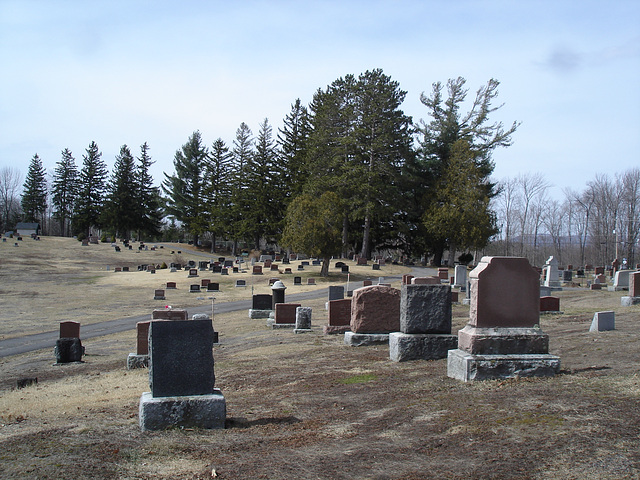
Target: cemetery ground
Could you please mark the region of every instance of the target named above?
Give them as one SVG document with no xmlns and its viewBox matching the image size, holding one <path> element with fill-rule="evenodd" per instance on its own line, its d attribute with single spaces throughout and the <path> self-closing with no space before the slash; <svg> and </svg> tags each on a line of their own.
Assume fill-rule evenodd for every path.
<svg viewBox="0 0 640 480">
<path fill-rule="evenodd" d="M 550 337 L 550 353 L 561 356 L 562 372 L 555 377 L 465 383 L 446 377 L 446 360 L 391 363 L 387 346 L 351 347 L 344 345 L 342 335 L 324 336 L 321 327 L 326 323 L 325 298 L 302 303 L 313 308 L 313 332 L 296 335 L 290 330 L 268 328 L 264 319 L 249 319 L 246 310 L 216 315 L 213 325 L 220 334 L 220 345 L 214 348 L 216 383 L 227 401 L 227 424 L 225 430 L 176 429 L 142 433 L 138 425 L 138 406 L 141 393 L 149 390 L 147 370 L 125 370 L 127 354 L 135 349 L 135 330 L 83 340 L 87 355 L 82 363 L 54 366 L 53 349 L 0 358 L 0 478 L 41 479 L 188 479 L 323 478 L 339 479 L 514 478 L 611 479 L 640 478 L 640 306 L 620 307 L 620 298 L 625 292 L 590 291 L 583 287 L 556 292 L 563 314 L 541 316 L 541 327 Z M 116 255 L 131 254 L 134 265 L 150 262 L 167 252 L 116 253 L 107 245 L 82 247 L 74 240 L 43 238 L 32 256 L 26 255 L 27 240 L 17 248 L 0 245 L 0 328 L 5 338 L 55 329 L 61 319 L 88 323 L 147 313 L 160 304 L 153 300 L 153 289 L 166 282 L 163 271 L 115 273 Z M 179 307 L 208 303 L 188 295 L 187 271 L 168 274 L 179 283 L 180 297 L 164 302 Z M 594 311 L 616 311 L 616 331 L 588 333 Z M 466 325 L 470 307 L 454 304 L 453 333 Z M 38 377 L 38 383 L 19 390 L 14 387 L 19 377 Z M 294 287 L 282 274 L 288 293 L 327 286 L 317 277 L 318 287 Z M 229 287 L 228 301 L 250 296 L 249 291 Z M 328 284 L 345 284 L 344 277 L 336 276 Z M 265 285 L 270 275 L 267 271 L 258 281 Z M 350 261 L 353 277 L 359 271 Z M 182 246 L 184 260 L 191 259 Z M 390 265 L 380 273 L 389 275 Z"/>
</svg>

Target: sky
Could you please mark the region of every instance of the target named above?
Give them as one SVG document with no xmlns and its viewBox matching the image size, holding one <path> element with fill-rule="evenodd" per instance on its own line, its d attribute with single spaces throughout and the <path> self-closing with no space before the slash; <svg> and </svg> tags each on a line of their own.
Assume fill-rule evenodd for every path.
<svg viewBox="0 0 640 480">
<path fill-rule="evenodd" d="M 596 175 L 620 173 L 640 165 L 640 0 L 535 0 L 243 1 L 29 0 L 0 0 L 0 166 L 19 169 L 24 179 L 31 158 L 37 153 L 50 174 L 65 148 L 71 149 L 79 169 L 90 141 L 96 141 L 110 172 L 122 144 L 127 144 L 135 156 L 145 141 L 155 162 L 151 170 L 156 184 L 173 171 L 173 155 L 197 129 L 208 146 L 221 137 L 231 148 L 239 123 L 246 122 L 255 134 L 266 117 L 276 133 L 297 98 L 307 106 L 315 92 L 343 76 L 380 68 L 407 93 L 402 109 L 416 121 L 429 119 L 419 94 L 429 94 L 433 83 L 464 76 L 471 100 L 478 89 L 493 77 L 500 82 L 497 104 L 505 104 L 490 118 L 508 127 L 515 121 L 521 122 L 510 147 L 494 151 L 495 181 L 529 173 L 542 173 L 560 197 L 564 188 L 581 191 Z"/>
</svg>

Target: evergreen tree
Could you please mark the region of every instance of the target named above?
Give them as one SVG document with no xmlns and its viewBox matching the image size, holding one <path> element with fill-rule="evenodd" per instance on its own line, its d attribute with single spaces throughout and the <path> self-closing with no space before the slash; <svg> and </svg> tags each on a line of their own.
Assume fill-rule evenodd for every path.
<svg viewBox="0 0 640 480">
<path fill-rule="evenodd" d="M 421 145 L 418 158 L 407 167 L 406 171 L 413 185 L 412 190 L 420 197 L 413 200 L 417 207 L 416 212 L 435 211 L 431 207 L 438 202 L 436 194 L 438 187 L 448 169 L 454 144 L 459 140 L 466 140 L 481 180 L 482 187 L 490 198 L 495 195 L 495 185 L 488 180 L 494 168 L 491 158 L 494 149 L 511 145 L 511 134 L 517 130 L 518 123 L 514 122 L 511 127 L 505 130 L 501 122 L 489 124 L 489 115 L 499 108 L 491 105 L 498 94 L 499 81 L 492 79 L 478 90 L 470 110 L 464 115 L 459 111 L 469 91 L 464 88 L 466 82 L 463 77 L 447 81 L 447 99 L 443 99 L 443 85 L 439 82 L 433 84 L 431 96 L 421 95 L 421 101 L 427 108 L 432 120 L 428 123 L 422 121 L 419 129 Z M 424 239 L 424 247 L 434 254 L 434 264 L 440 265 L 444 250 L 450 246 L 447 236 L 432 236 Z"/>
<path fill-rule="evenodd" d="M 285 118 L 283 122 L 283 128 L 279 130 L 277 139 L 280 177 L 279 183 L 286 205 L 293 198 L 301 194 L 308 174 L 305 161 L 307 153 L 308 138 L 311 130 L 308 111 L 301 103 L 300 99 L 296 99 L 295 103 L 291 107 L 291 111 Z"/>
<path fill-rule="evenodd" d="M 162 215 L 160 207 L 161 203 L 159 188 L 153 185 L 153 179 L 148 169 L 155 163 L 151 159 L 147 142 L 140 146 L 140 155 L 137 159 L 138 163 L 136 174 L 136 191 L 137 199 L 136 204 L 138 208 L 138 221 L 136 227 L 139 241 L 142 237 L 142 233 L 154 237 L 160 234 L 161 222 Z"/>
<path fill-rule="evenodd" d="M 209 230 L 212 235 L 212 242 L 211 251 L 213 254 L 216 250 L 216 239 L 225 235 L 228 231 L 228 227 L 231 220 L 231 208 L 232 154 L 222 139 L 218 138 L 212 145 L 205 171 L 205 183 L 204 196 L 206 200 L 210 223 Z"/>
<path fill-rule="evenodd" d="M 72 152 L 66 147 L 62 152 L 62 158 L 56 165 L 54 172 L 52 186 L 52 203 L 54 207 L 54 216 L 60 223 L 60 232 L 62 236 L 65 236 L 69 230 L 68 225 L 73 215 L 78 192 L 79 184 L 78 172 Z"/>
<path fill-rule="evenodd" d="M 139 226 L 141 209 L 139 203 L 137 176 L 135 161 L 127 145 L 122 145 L 119 154 L 116 156 L 112 174 L 108 186 L 108 192 L 103 213 L 103 224 L 113 229 L 116 236 L 126 239 L 130 239 L 131 230 Z"/>
<path fill-rule="evenodd" d="M 284 214 L 281 201 L 279 202 L 276 194 L 277 188 L 275 170 L 275 165 L 277 157 L 272 132 L 272 128 L 269 123 L 266 117 L 260 127 L 255 145 L 255 150 L 244 167 L 244 187 L 240 201 L 242 215 L 240 219 L 243 237 L 253 240 L 254 248 L 260 249 L 260 239 L 265 238 L 268 243 L 275 242 L 275 238 L 281 231 Z"/>
<path fill-rule="evenodd" d="M 38 222 L 44 226 L 43 216 L 47 207 L 47 191 L 46 172 L 38 155 L 36 153 L 31 160 L 25 180 L 21 203 L 23 214 L 23 221 L 28 222 Z"/>
<path fill-rule="evenodd" d="M 73 225 L 75 233 L 85 232 L 89 237 L 92 227 L 101 228 L 101 218 L 105 199 L 106 185 L 108 174 L 106 165 L 102 159 L 102 153 L 100 152 L 96 143 L 92 141 L 83 156 L 83 166 L 80 173 L 80 187 L 74 216 Z"/>
<path fill-rule="evenodd" d="M 249 202 L 246 198 L 246 188 L 244 176 L 246 172 L 245 166 L 248 162 L 253 154 L 254 148 L 254 142 L 251 130 L 246 123 L 242 122 L 236 132 L 236 137 L 233 143 L 232 156 L 232 172 L 231 185 L 232 189 L 231 196 L 230 215 L 231 219 L 228 230 L 230 236 L 234 241 L 232 253 L 235 255 L 238 241 L 243 237 L 243 225 L 241 221 L 246 213 L 244 209 L 249 207 Z"/>
<path fill-rule="evenodd" d="M 162 185 L 162 189 L 168 197 L 166 201 L 166 211 L 182 223 L 184 227 L 193 237 L 194 244 L 198 245 L 200 235 L 205 232 L 208 226 L 208 220 L 205 213 L 205 205 L 203 201 L 204 171 L 208 155 L 207 148 L 203 143 L 200 132 L 195 131 L 181 149 L 177 151 L 174 157 L 175 174 L 170 176 L 165 173 L 165 179 Z"/>
</svg>

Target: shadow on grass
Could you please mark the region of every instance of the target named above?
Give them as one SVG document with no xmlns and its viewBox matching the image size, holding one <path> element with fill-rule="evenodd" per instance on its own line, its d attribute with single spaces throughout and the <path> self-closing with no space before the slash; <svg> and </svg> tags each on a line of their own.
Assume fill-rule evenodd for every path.
<svg viewBox="0 0 640 480">
<path fill-rule="evenodd" d="M 293 416 L 288 416 L 286 417 L 273 417 L 261 418 L 253 420 L 249 420 L 243 417 L 230 417 L 225 420 L 225 429 L 236 428 L 240 428 L 242 429 L 260 425 L 276 424 L 292 424 L 299 423 L 301 420 Z"/>
</svg>

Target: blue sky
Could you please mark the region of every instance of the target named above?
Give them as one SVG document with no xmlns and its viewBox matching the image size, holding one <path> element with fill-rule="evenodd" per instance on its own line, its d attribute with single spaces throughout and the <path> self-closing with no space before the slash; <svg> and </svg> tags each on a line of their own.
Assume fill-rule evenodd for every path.
<svg viewBox="0 0 640 480">
<path fill-rule="evenodd" d="M 96 140 L 110 171 L 121 144 L 127 144 L 136 155 L 145 140 L 156 163 L 151 171 L 158 184 L 164 171 L 173 172 L 173 155 L 196 129 L 210 146 L 218 136 L 231 145 L 240 122 L 246 122 L 256 134 L 261 120 L 268 118 L 275 132 L 297 97 L 308 105 L 314 92 L 340 77 L 380 67 L 408 93 L 402 109 L 416 120 L 428 118 L 419 94 L 430 91 L 432 83 L 460 76 L 467 78 L 469 97 L 491 77 L 500 80 L 499 101 L 505 106 L 492 117 L 508 126 L 515 120 L 523 122 L 513 137 L 514 146 L 495 152 L 495 179 L 542 171 L 560 195 L 562 187 L 581 189 L 598 173 L 619 173 L 640 165 L 640 4 L 637 0 L 585 1 L 547 0 L 406 1 L 180 1 L 0 1 L 0 166 L 18 167 L 24 175 L 35 152 L 51 172 L 64 148 L 71 149 L 80 168 L 85 147 Z"/>
</svg>

